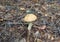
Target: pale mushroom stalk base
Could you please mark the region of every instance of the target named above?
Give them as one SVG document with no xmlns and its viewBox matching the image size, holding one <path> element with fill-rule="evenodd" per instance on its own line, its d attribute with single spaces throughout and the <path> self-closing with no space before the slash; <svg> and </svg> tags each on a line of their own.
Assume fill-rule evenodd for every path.
<svg viewBox="0 0 60 42">
<path fill-rule="evenodd" d="M 30 34 L 32 32 L 30 32 L 33 24 L 31 23 L 29 23 L 28 28 L 28 33 L 27 42 L 29 42 Z"/>
</svg>

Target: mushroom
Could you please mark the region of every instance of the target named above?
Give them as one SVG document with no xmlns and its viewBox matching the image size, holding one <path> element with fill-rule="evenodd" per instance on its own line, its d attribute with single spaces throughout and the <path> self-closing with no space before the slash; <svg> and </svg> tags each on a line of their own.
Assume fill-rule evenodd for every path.
<svg viewBox="0 0 60 42">
<path fill-rule="evenodd" d="M 28 30 L 30 31 L 33 24 L 31 23 L 37 19 L 37 16 L 33 14 L 28 14 L 23 18 L 23 22 L 24 21 L 29 23 Z"/>
<path fill-rule="evenodd" d="M 37 16 L 33 14 L 28 14 L 23 18 L 23 22 L 24 21 L 29 23 L 28 27 L 28 31 L 27 42 L 29 42 L 30 35 L 31 31 L 31 28 L 33 24 L 34 23 L 31 23 L 37 19 Z"/>
</svg>

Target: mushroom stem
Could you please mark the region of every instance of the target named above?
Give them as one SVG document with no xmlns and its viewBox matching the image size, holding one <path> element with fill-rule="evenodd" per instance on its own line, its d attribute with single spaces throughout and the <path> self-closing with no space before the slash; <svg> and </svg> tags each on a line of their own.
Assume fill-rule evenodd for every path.
<svg viewBox="0 0 60 42">
<path fill-rule="evenodd" d="M 27 42 L 30 42 L 30 31 L 33 24 L 31 23 L 29 23 L 28 27 L 28 31 Z"/>
<path fill-rule="evenodd" d="M 30 31 L 33 24 L 31 23 L 29 23 L 28 28 L 29 32 Z"/>
</svg>

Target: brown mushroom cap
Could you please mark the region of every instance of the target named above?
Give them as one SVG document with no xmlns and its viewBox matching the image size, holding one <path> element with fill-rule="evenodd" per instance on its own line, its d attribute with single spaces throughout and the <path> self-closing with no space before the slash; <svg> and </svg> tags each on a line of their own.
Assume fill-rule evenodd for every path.
<svg viewBox="0 0 60 42">
<path fill-rule="evenodd" d="M 37 18 L 37 16 L 33 14 L 27 14 L 24 18 L 23 20 L 27 22 L 31 22 L 36 20 Z"/>
</svg>

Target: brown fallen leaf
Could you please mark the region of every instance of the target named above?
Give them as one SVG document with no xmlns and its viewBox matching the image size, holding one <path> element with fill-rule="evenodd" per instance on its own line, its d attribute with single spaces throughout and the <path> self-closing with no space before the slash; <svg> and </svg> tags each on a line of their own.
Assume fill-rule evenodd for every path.
<svg viewBox="0 0 60 42">
<path fill-rule="evenodd" d="M 46 27 L 46 25 L 43 25 L 39 28 L 41 29 L 45 29 Z"/>
<path fill-rule="evenodd" d="M 9 31 L 11 32 L 15 30 L 15 28 L 10 28 Z"/>
<path fill-rule="evenodd" d="M 44 30 L 46 27 L 46 25 L 43 25 L 39 26 L 34 26 L 34 28 L 36 28 L 38 30 Z"/>
</svg>

